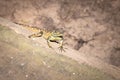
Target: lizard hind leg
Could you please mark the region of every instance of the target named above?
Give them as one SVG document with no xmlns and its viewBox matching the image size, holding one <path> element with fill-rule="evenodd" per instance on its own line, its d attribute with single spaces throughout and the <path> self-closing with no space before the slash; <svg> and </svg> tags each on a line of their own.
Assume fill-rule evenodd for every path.
<svg viewBox="0 0 120 80">
<path fill-rule="evenodd" d="M 36 33 L 28 36 L 30 38 L 41 37 L 43 34 L 43 32 L 38 32 L 40 33 Z"/>
</svg>

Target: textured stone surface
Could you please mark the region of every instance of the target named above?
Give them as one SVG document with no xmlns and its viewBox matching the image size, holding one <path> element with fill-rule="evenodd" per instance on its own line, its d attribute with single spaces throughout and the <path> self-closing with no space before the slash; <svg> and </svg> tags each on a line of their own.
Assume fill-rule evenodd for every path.
<svg viewBox="0 0 120 80">
<path fill-rule="evenodd" d="M 91 56 L 113 65 L 117 67 L 120 67 L 120 18 L 120 1 L 118 0 L 69 0 L 24 0 L 0 0 L 0 7 L 1 11 L 0 12 L 0 16 L 8 19 L 14 22 L 14 21 L 36 26 L 41 28 L 45 28 L 48 30 L 57 30 L 64 33 L 65 37 L 65 44 L 70 47 L 80 52 L 77 54 L 82 54 L 86 55 L 86 57 L 90 58 Z"/>
</svg>

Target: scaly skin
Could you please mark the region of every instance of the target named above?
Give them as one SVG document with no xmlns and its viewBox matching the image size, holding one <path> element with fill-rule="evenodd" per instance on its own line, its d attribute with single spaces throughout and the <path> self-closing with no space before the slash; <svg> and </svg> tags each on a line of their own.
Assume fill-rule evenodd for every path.
<svg viewBox="0 0 120 80">
<path fill-rule="evenodd" d="M 19 23 L 15 23 L 22 26 L 33 32 L 35 32 L 35 33 L 28 36 L 29 38 L 42 37 L 47 40 L 47 43 L 50 48 L 52 48 L 52 45 L 51 47 L 50 42 L 55 42 L 59 44 L 59 48 L 61 52 L 66 50 L 63 49 L 63 34 L 60 33 L 55 31 L 51 32 L 37 28 L 37 27 L 30 26 L 23 24 Z"/>
</svg>

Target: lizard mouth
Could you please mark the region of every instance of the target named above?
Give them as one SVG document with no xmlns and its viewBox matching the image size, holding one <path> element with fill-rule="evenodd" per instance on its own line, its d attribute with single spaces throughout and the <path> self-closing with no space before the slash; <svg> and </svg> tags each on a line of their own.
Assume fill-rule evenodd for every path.
<svg viewBox="0 0 120 80">
<path fill-rule="evenodd" d="M 59 37 L 63 39 L 63 36 L 57 36 Z"/>
</svg>

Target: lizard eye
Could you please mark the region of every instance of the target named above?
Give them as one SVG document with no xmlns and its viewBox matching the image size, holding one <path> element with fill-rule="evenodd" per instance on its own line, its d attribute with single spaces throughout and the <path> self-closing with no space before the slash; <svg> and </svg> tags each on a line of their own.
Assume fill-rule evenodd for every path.
<svg viewBox="0 0 120 80">
<path fill-rule="evenodd" d="M 41 36 L 43 33 L 43 31 L 40 31 Z"/>
</svg>

